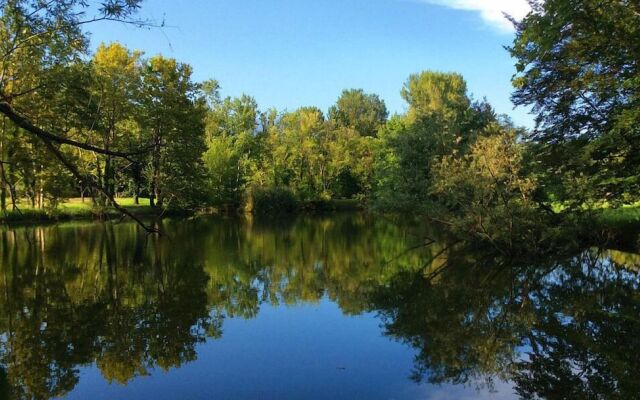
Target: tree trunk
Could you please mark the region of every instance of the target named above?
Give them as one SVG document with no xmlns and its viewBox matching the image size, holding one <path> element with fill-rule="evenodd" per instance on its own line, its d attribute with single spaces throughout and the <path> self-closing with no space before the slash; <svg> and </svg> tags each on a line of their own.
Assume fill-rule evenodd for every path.
<svg viewBox="0 0 640 400">
<path fill-rule="evenodd" d="M 7 207 L 6 201 L 7 191 L 8 182 L 7 182 L 5 170 L 4 165 L 4 164 L 0 159 L 0 176 L 1 180 L 0 185 L 0 207 L 1 211 L 6 211 Z"/>
<path fill-rule="evenodd" d="M 7 172 L 7 168 L 3 168 L 3 180 L 6 182 L 6 186 L 8 189 L 13 211 L 18 211 L 17 202 L 17 198 L 15 186 L 15 173 L 12 168 L 8 168 L 8 174 Z"/>
<path fill-rule="evenodd" d="M 104 174 L 103 181 L 103 186 L 109 195 L 114 196 L 115 194 L 115 176 L 112 157 L 107 156 L 105 160 Z"/>
<path fill-rule="evenodd" d="M 7 208 L 6 199 L 7 194 L 6 185 L 3 181 L 0 187 L 0 210 L 4 212 Z"/>
<path fill-rule="evenodd" d="M 102 186 L 100 187 L 104 188 L 104 182 L 105 182 L 103 170 L 101 167 L 101 163 L 99 158 L 100 157 L 96 156 L 96 167 L 97 185 Z M 104 207 L 105 203 L 103 196 L 96 190 L 94 190 L 94 199 L 97 203 L 99 205 Z"/>
<path fill-rule="evenodd" d="M 152 187 L 150 193 L 151 198 L 157 201 L 157 206 L 162 206 L 162 196 L 160 186 L 160 150 L 161 152 L 160 140 L 161 140 L 159 135 L 156 131 L 155 143 L 154 150 L 152 158 Z M 155 207 L 156 203 L 151 201 L 152 206 Z"/>
<path fill-rule="evenodd" d="M 149 196 L 150 207 L 154 207 L 156 206 L 155 201 L 155 189 L 152 183 L 152 187 L 150 191 Z"/>
<path fill-rule="evenodd" d="M 35 179 L 31 179 L 29 183 L 29 187 L 28 196 L 31 204 L 31 208 L 36 208 L 36 186 Z"/>
<path fill-rule="evenodd" d="M 134 202 L 137 206 L 139 203 L 139 199 L 142 187 L 142 174 L 141 167 L 140 163 L 134 163 L 132 166 L 134 185 Z"/>
<path fill-rule="evenodd" d="M 0 208 L 2 211 L 6 211 L 6 206 L 7 184 L 6 176 L 4 168 L 4 161 L 5 153 L 4 148 L 5 150 L 4 142 L 6 123 L 6 119 L 2 118 L 3 122 L 1 131 L 2 135 L 0 138 L 0 176 L 1 180 L 0 185 Z"/>
<path fill-rule="evenodd" d="M 12 204 L 12 209 L 13 211 L 17 211 L 18 210 L 17 203 L 17 198 L 15 188 L 13 185 L 10 185 L 9 188 L 9 192 Z"/>
<path fill-rule="evenodd" d="M 44 207 L 44 191 L 42 183 L 42 181 L 38 190 L 38 207 L 39 209 L 43 209 Z"/>
</svg>

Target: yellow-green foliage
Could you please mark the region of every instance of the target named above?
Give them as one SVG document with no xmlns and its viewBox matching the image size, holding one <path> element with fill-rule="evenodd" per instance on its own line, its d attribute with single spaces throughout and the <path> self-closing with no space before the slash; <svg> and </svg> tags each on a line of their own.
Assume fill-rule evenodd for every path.
<svg viewBox="0 0 640 400">
<path fill-rule="evenodd" d="M 522 223 L 536 207 L 532 197 L 537 185 L 534 179 L 523 174 L 523 145 L 517 142 L 514 132 L 493 123 L 470 147 L 465 155 L 447 155 L 434 165 L 432 193 L 444 205 L 441 218 L 461 229 L 480 234 L 493 240 L 502 235 L 512 235 L 514 229 Z"/>
</svg>

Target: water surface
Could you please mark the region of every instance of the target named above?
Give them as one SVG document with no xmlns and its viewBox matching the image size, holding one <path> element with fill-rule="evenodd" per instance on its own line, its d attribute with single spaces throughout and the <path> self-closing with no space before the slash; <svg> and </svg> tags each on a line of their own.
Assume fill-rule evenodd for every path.
<svg viewBox="0 0 640 400">
<path fill-rule="evenodd" d="M 640 347 L 640 299 L 638 271 L 640 256 L 620 251 L 585 249 L 570 254 L 515 264 L 492 254 L 441 238 L 432 244 L 425 229 L 362 214 L 337 214 L 329 216 L 304 216 L 270 220 L 207 218 L 163 221 L 164 237 L 148 236 L 134 224 L 93 224 L 81 223 L 0 229 L 0 398 L 27 399 L 67 398 L 72 399 L 212 399 L 479 399 L 556 398 L 636 398 L 640 392 L 639 367 L 635 355 Z"/>
</svg>

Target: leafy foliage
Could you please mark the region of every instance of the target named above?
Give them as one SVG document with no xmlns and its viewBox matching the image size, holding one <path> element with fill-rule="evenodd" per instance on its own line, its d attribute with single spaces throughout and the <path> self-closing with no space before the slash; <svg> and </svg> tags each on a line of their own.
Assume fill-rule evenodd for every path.
<svg viewBox="0 0 640 400">
<path fill-rule="evenodd" d="M 344 90 L 334 106 L 329 109 L 329 119 L 335 122 L 336 126 L 350 128 L 355 130 L 362 136 L 376 136 L 379 129 L 386 121 L 388 114 L 385 104 L 376 94 L 367 94 L 361 89 L 351 89 L 349 90 Z"/>
<path fill-rule="evenodd" d="M 563 157 L 542 157 L 550 169 L 562 178 L 560 185 L 571 185 L 571 181 L 582 175 L 589 180 L 589 192 L 581 191 L 583 198 L 561 197 L 577 204 L 600 199 L 617 202 L 631 200 L 624 195 L 638 193 L 638 144 L 640 140 L 640 77 L 637 62 L 640 38 L 640 8 L 636 2 L 583 0 L 577 1 L 550 0 L 532 2 L 533 10 L 521 23 L 516 24 L 516 38 L 509 50 L 516 61 L 517 72 L 513 79 L 516 90 L 512 98 L 516 105 L 533 106 L 538 126 L 531 139 L 546 144 L 552 148 L 543 148 L 544 154 L 552 152 Z"/>
</svg>

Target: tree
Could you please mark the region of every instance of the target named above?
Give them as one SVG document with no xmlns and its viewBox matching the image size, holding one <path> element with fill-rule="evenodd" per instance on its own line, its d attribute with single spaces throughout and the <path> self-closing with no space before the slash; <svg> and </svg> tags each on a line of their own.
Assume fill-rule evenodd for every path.
<svg viewBox="0 0 640 400">
<path fill-rule="evenodd" d="M 336 127 L 329 124 L 328 129 L 330 137 L 326 142 L 328 159 L 327 160 L 327 168 L 331 195 L 335 198 L 364 198 L 370 196 L 373 185 L 375 154 L 379 142 L 378 138 L 371 136 L 362 136 L 357 130 L 346 127 Z"/>
<path fill-rule="evenodd" d="M 210 103 L 206 121 L 207 150 L 204 156 L 205 164 L 208 170 L 208 176 L 212 192 L 212 201 L 216 204 L 221 204 L 238 206 L 246 189 L 246 185 L 257 167 L 258 149 L 258 140 L 257 135 L 259 110 L 256 101 L 252 97 L 245 95 L 238 98 L 227 98 L 220 100 L 219 95 L 208 90 Z M 207 83 L 207 88 L 213 88 L 217 92 L 218 84 Z"/>
<path fill-rule="evenodd" d="M 640 185 L 637 178 L 640 171 L 639 145 L 640 141 L 640 72 L 637 61 L 640 53 L 640 6 L 637 2 L 609 0 L 602 1 L 592 0 L 548 0 L 544 1 L 532 1 L 532 12 L 521 22 L 516 24 L 516 38 L 508 50 L 517 61 L 513 83 L 516 89 L 512 99 L 516 105 L 532 106 L 536 117 L 536 130 L 530 139 L 553 147 L 568 146 L 572 148 L 566 158 L 551 157 L 547 159 L 560 175 L 568 173 L 565 181 L 569 182 L 581 174 L 589 177 L 593 197 L 618 202 L 626 192 L 638 193 Z M 567 161 L 573 165 L 569 171 L 562 165 Z M 576 154 L 585 161 L 577 163 Z"/>
<path fill-rule="evenodd" d="M 448 124 L 460 123 L 469 109 L 471 102 L 467 95 L 467 87 L 466 82 L 460 74 L 429 71 L 425 71 L 419 74 L 411 74 L 401 91 L 401 96 L 409 105 L 408 117 L 413 121 L 424 117 L 441 119 Z"/>
<path fill-rule="evenodd" d="M 431 195 L 433 180 L 432 167 L 437 165 L 442 157 L 464 154 L 487 125 L 496 120 L 495 114 L 488 102 L 474 102 L 467 96 L 465 80 L 459 74 L 427 71 L 411 75 L 403 87 L 401 94 L 410 106 L 406 116 L 394 116 L 380 133 L 381 147 L 377 156 L 375 197 L 378 207 L 389 210 L 424 212 L 432 208 L 432 203 L 439 201 Z"/>
<path fill-rule="evenodd" d="M 205 152 L 204 131 L 205 101 L 199 90 L 199 86 L 191 80 L 192 70 L 190 66 L 161 56 L 157 56 L 150 59 L 145 65 L 142 76 L 142 82 L 140 124 L 152 147 L 144 169 L 149 185 L 149 194 L 151 206 L 165 206 L 165 201 L 174 205 L 191 206 L 202 202 L 204 179 L 204 167 L 201 156 Z"/>
<path fill-rule="evenodd" d="M 272 150 L 272 186 L 286 186 L 292 189 L 301 200 L 316 200 L 328 195 L 329 180 L 327 173 L 327 150 L 323 145 L 327 138 L 327 131 L 322 111 L 314 107 L 303 107 L 293 112 L 284 114 L 268 139 Z"/>
<path fill-rule="evenodd" d="M 466 236 L 475 235 L 492 243 L 505 252 L 514 247 L 514 241 L 525 242 L 533 233 L 534 239 L 530 243 L 538 243 L 537 230 L 532 228 L 538 220 L 536 216 L 537 206 L 534 196 L 537 186 L 536 180 L 526 174 L 525 149 L 523 144 L 517 142 L 516 130 L 493 122 L 471 146 L 468 152 L 461 157 L 453 154 L 441 158 L 432 168 L 433 182 L 431 194 L 437 198 L 439 205 L 437 219 L 448 224 L 452 229 Z"/>
<path fill-rule="evenodd" d="M 384 101 L 374 94 L 367 94 L 361 89 L 344 90 L 334 106 L 329 109 L 328 117 L 339 127 L 351 128 L 355 130 L 362 136 L 376 136 L 378 131 L 384 124 L 388 116 L 388 112 Z"/>
<path fill-rule="evenodd" d="M 60 147 L 64 145 L 110 156 L 127 158 L 132 154 L 115 149 L 109 150 L 89 144 L 86 140 L 75 140 L 68 138 L 63 128 L 57 125 L 45 127 L 32 114 L 36 109 L 24 106 L 39 98 L 44 104 L 53 106 L 52 101 L 42 94 L 46 92 L 52 93 L 67 86 L 73 86 L 74 82 L 60 79 L 62 73 L 86 52 L 88 39 L 82 29 L 83 25 L 98 21 L 116 21 L 143 26 L 147 23 L 133 18 L 142 0 L 110 0 L 93 4 L 89 1 L 81 0 L 34 2 L 27 0 L 2 0 L 0 6 L 0 113 L 4 115 L 24 133 L 38 139 L 38 146 L 55 159 L 78 181 L 102 193 L 117 210 L 142 224 L 139 219 L 117 204 L 113 196 L 90 177 L 85 176 L 74 162 L 68 158 Z M 93 18 L 86 15 L 91 6 L 96 12 Z"/>
<path fill-rule="evenodd" d="M 123 144 L 134 142 L 132 137 L 135 132 L 134 120 L 136 96 L 139 90 L 141 63 L 140 52 L 130 51 L 118 43 L 113 43 L 108 45 L 100 44 L 92 60 L 92 86 L 90 90 L 91 97 L 96 99 L 97 107 L 95 118 L 92 122 L 92 129 L 98 132 L 101 147 L 107 150 L 114 148 L 124 148 Z M 116 163 L 116 158 L 108 154 L 97 158 L 95 168 L 99 184 L 111 195 L 116 195 L 118 180 L 117 171 L 124 168 Z"/>
</svg>

